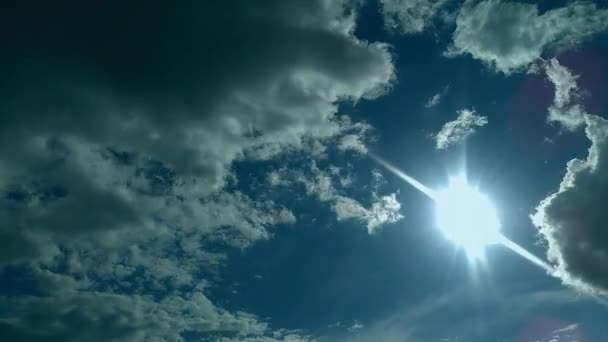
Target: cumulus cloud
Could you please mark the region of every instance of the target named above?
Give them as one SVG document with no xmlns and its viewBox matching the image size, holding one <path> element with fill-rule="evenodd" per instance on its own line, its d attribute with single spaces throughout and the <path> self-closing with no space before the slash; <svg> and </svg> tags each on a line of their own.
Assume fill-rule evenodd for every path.
<svg viewBox="0 0 608 342">
<path fill-rule="evenodd" d="M 385 25 L 388 29 L 397 31 L 405 34 L 420 33 L 433 24 L 432 22 L 442 15 L 447 15 L 441 11 L 449 0 L 440 0 L 436 1 L 428 0 L 381 0 L 381 4 L 382 12 L 384 17 Z"/>
<path fill-rule="evenodd" d="M 182 340 L 183 333 L 210 333 L 237 340 L 307 338 L 299 333 L 273 329 L 252 314 L 226 311 L 214 305 L 205 295 L 205 278 L 224 257 L 209 245 L 245 247 L 258 240 L 272 237 L 272 228 L 296 222 L 294 214 L 283 205 L 239 191 L 234 166 L 240 162 L 267 160 L 289 152 L 321 156 L 328 145 L 363 152 L 368 126 L 337 115 L 338 102 L 374 98 L 387 92 L 394 78 L 393 60 L 386 44 L 361 41 L 353 35 L 356 9 L 351 1 L 270 1 L 255 5 L 241 2 L 153 5 L 139 0 L 129 4 L 110 0 L 92 6 L 62 1 L 35 9 L 21 4 L 6 10 L 4 28 L 9 36 L 0 66 L 4 84 L 11 84 L 10 96 L 0 98 L 3 121 L 0 130 L 0 266 L 10 264 L 78 282 L 78 291 L 54 292 L 60 285 L 38 293 L 0 299 L 0 336 L 14 336 L 8 339 L 111 340 Z M 33 317 L 26 308 L 40 310 Z M 39 278 L 35 286 L 48 286 Z"/>
<path fill-rule="evenodd" d="M 432 135 L 437 149 L 445 149 L 454 144 L 457 144 L 463 141 L 468 137 L 475 132 L 477 128 L 484 126 L 488 123 L 487 117 L 479 115 L 473 110 L 466 109 L 458 111 L 458 117 L 454 120 L 446 123 L 438 133 Z"/>
<path fill-rule="evenodd" d="M 548 77 L 555 85 L 555 99 L 549 110 L 549 118 L 570 130 L 584 124 L 585 133 L 591 144 L 586 159 L 574 159 L 568 162 L 565 175 L 557 191 L 541 201 L 532 218 L 541 235 L 548 243 L 547 257 L 557 265 L 558 274 L 565 283 L 586 292 L 599 293 L 608 293 L 608 279 L 604 272 L 608 266 L 608 241 L 606 233 L 606 223 L 608 218 L 602 205 L 608 198 L 608 180 L 605 175 L 608 168 L 608 121 L 597 116 L 585 113 L 583 107 L 571 103 L 577 90 L 576 77 L 556 60 L 552 60 L 546 69 Z M 578 108 L 575 116 L 568 108 L 573 106 Z"/>
<path fill-rule="evenodd" d="M 540 13 L 536 4 L 532 4 L 497 0 L 489 0 L 481 2 L 466 2 L 461 9 L 456 21 L 457 26 L 453 35 L 453 41 L 447 51 L 448 56 L 467 54 L 492 66 L 505 74 L 525 68 L 542 56 L 544 52 L 554 49 L 567 48 L 577 45 L 594 35 L 608 29 L 608 9 L 599 9 L 596 4 L 586 1 L 574 1 L 565 6 Z"/>
</svg>

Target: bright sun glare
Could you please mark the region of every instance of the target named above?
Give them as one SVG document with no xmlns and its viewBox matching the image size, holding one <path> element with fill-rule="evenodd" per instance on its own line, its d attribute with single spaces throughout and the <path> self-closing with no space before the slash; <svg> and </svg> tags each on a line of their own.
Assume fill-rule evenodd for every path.
<svg viewBox="0 0 608 342">
<path fill-rule="evenodd" d="M 495 208 L 489 199 L 468 183 L 465 176 L 461 175 L 450 179 L 449 187 L 436 193 L 436 222 L 438 227 L 449 240 L 462 247 L 470 258 L 482 258 L 486 246 L 501 242 L 500 225 Z"/>
</svg>

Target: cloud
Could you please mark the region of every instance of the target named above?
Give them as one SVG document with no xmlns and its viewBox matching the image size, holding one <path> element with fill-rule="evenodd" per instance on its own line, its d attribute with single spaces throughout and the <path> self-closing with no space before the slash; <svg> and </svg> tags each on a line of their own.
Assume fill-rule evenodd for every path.
<svg viewBox="0 0 608 342">
<path fill-rule="evenodd" d="M 245 247 L 258 240 L 271 238 L 275 228 L 295 223 L 295 215 L 282 204 L 240 190 L 236 167 L 241 162 L 256 162 L 297 153 L 320 159 L 329 145 L 346 150 L 363 152 L 369 126 L 337 115 L 339 102 L 375 98 L 389 90 L 395 77 L 392 57 L 387 44 L 362 41 L 353 35 L 356 9 L 351 1 L 318 1 L 269 1 L 260 6 L 242 2 L 154 5 L 141 1 L 128 4 L 108 0 L 93 7 L 71 2 L 40 4 L 36 11 L 25 5 L 12 6 L 6 14 L 5 30 L 12 38 L 5 42 L 0 70 L 12 93 L 0 100 L 3 122 L 0 132 L 0 267 L 10 264 L 30 272 L 48 272 L 23 288 L 40 287 L 42 291 L 15 297 L 0 297 L 0 335 L 15 337 L 7 339 L 104 340 L 183 340 L 183 334 L 210 334 L 237 340 L 306 340 L 305 334 L 272 328 L 252 314 L 228 311 L 214 305 L 204 287 L 225 257 L 221 248 Z M 78 290 L 64 292 L 42 280 L 51 277 L 78 282 Z"/>
<path fill-rule="evenodd" d="M 587 138 L 592 142 L 586 159 L 574 159 L 568 162 L 566 173 L 557 192 L 542 200 L 532 218 L 541 235 L 548 243 L 548 258 L 557 264 L 558 274 L 565 283 L 586 292 L 599 293 L 608 293 L 608 279 L 604 271 L 608 266 L 608 241 L 605 228 L 608 218 L 602 205 L 608 198 L 608 181 L 605 176 L 608 169 L 608 121 L 594 115 L 585 115 L 585 131 Z"/>
<path fill-rule="evenodd" d="M 576 97 L 578 89 L 575 76 L 554 58 L 547 64 L 546 71 L 549 78 L 555 86 L 555 99 L 549 110 L 549 119 L 562 125 L 568 129 L 573 129 L 583 124 L 585 128 L 585 133 L 591 144 L 586 159 L 573 159 L 568 162 L 565 175 L 557 191 L 541 201 L 532 217 L 532 221 L 537 227 L 540 234 L 548 243 L 547 257 L 557 264 L 558 276 L 567 284 L 586 292 L 608 294 L 608 279 L 603 271 L 608 267 L 608 240 L 605 229 L 608 218 L 601 204 L 608 199 L 608 180 L 605 175 L 608 168 L 608 121 L 600 117 L 585 112 L 581 105 L 571 103 Z"/>
<path fill-rule="evenodd" d="M 269 329 L 268 324 L 260 321 L 254 316 L 246 313 L 231 313 L 216 307 L 203 293 L 195 291 L 185 296 L 179 295 L 170 295 L 158 301 L 154 301 L 145 296 L 95 293 L 90 292 L 67 294 L 53 298 L 28 297 L 0 299 L 0 307 L 3 312 L 0 321 L 0 336 L 3 340 L 36 341 L 109 341 L 181 341 L 180 335 L 181 331 L 195 331 L 209 337 L 232 336 L 239 340 L 263 336 Z M 299 336 L 301 341 L 308 340 L 303 336 L 282 329 L 271 335 L 278 340 L 287 335 Z M 5 314 L 6 308 L 10 308 L 10 315 Z"/>
<path fill-rule="evenodd" d="M 584 335 L 578 324 L 574 323 L 554 330 L 546 335 L 548 336 L 541 338 L 543 339 L 536 342 L 565 342 L 563 341 L 571 342 L 584 341 L 585 339 Z"/>
<path fill-rule="evenodd" d="M 583 42 L 592 36 L 608 28 L 608 9 L 597 9 L 596 4 L 586 1 L 574 1 L 563 7 L 552 9 L 540 14 L 536 4 L 532 4 L 495 0 L 490 0 L 477 3 L 472 1 L 464 3 L 456 21 L 456 28 L 453 34 L 453 41 L 445 54 L 452 56 L 467 54 L 494 67 L 505 74 L 525 68 L 538 59 L 547 51 L 573 47 Z"/>
<path fill-rule="evenodd" d="M 454 144 L 457 144 L 463 141 L 472 134 L 473 134 L 478 127 L 482 127 L 488 123 L 487 117 L 479 115 L 473 110 L 464 109 L 457 112 L 459 116 L 453 121 L 447 122 L 438 133 L 432 135 L 437 149 L 445 149 Z"/>
<path fill-rule="evenodd" d="M 579 329 L 578 324 L 571 324 L 569 325 L 564 327 L 553 331 L 553 334 L 572 333 Z"/>
<path fill-rule="evenodd" d="M 309 172 L 298 170 L 291 170 L 284 168 L 272 171 L 268 177 L 269 183 L 274 186 L 287 186 L 292 187 L 297 184 L 303 185 L 307 194 L 316 197 L 319 201 L 329 204 L 338 221 L 353 220 L 363 222 L 370 234 L 376 232 L 382 225 L 394 223 L 402 219 L 401 206 L 396 197 L 396 193 L 378 195 L 378 187 L 384 180 L 377 170 L 372 173 L 374 180 L 372 185 L 371 202 L 366 206 L 358 200 L 348 196 L 348 188 L 354 186 L 352 176 L 347 173 L 341 173 L 339 169 L 331 165 L 326 169 L 321 169 L 316 163 L 312 163 Z"/>
<path fill-rule="evenodd" d="M 369 134 L 372 130 L 372 126 L 364 122 L 353 123 L 348 117 L 344 116 L 341 118 L 342 124 L 341 135 L 338 140 L 337 149 L 342 152 L 349 151 L 361 154 L 366 154 L 368 150 L 366 145 L 369 139 Z"/>
<path fill-rule="evenodd" d="M 428 99 L 424 106 L 426 109 L 431 108 L 437 106 L 440 102 L 442 98 L 446 95 L 449 90 L 449 85 L 444 87 L 441 91 L 437 93 Z"/>
<path fill-rule="evenodd" d="M 434 21 L 440 16 L 446 16 L 442 9 L 450 0 L 441 0 L 437 1 L 425 0 L 381 0 L 382 13 L 384 17 L 385 25 L 388 29 L 397 31 L 404 34 L 420 33 L 433 24 Z"/>
<path fill-rule="evenodd" d="M 369 233 L 373 233 L 383 225 L 397 222 L 403 217 L 400 213 L 401 205 L 396 198 L 395 192 L 389 195 L 379 196 L 375 190 L 372 194 L 372 201 L 371 206 L 366 207 L 356 200 L 343 194 L 335 187 L 333 179 L 329 173 L 320 169 L 316 165 L 312 165 L 311 170 L 311 175 L 308 177 L 302 174 L 297 175 L 297 181 L 305 185 L 307 194 L 316 196 L 320 201 L 331 203 L 331 209 L 336 215 L 337 221 L 348 220 L 357 220 L 365 223 Z M 340 179 L 344 178 L 339 176 L 339 184 L 351 185 L 351 182 L 344 182 Z"/>
<path fill-rule="evenodd" d="M 558 123 L 565 128 L 569 130 L 574 130 L 584 124 L 584 119 L 585 113 L 583 107 L 576 102 L 579 96 L 578 87 L 576 82 L 577 76 L 572 74 L 568 69 L 561 65 L 557 59 L 554 58 L 545 64 L 545 70 L 548 78 L 555 87 L 555 95 L 553 104 L 549 108 L 548 122 Z"/>
<path fill-rule="evenodd" d="M 347 330 L 347 331 L 353 333 L 365 327 L 364 326 L 361 322 L 355 321 L 352 326 L 348 327 Z"/>
</svg>

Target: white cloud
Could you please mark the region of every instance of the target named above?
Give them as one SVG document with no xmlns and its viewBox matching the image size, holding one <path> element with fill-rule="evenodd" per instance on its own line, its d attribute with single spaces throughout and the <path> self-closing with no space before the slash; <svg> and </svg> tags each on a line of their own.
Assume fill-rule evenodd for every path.
<svg viewBox="0 0 608 342">
<path fill-rule="evenodd" d="M 548 122 L 556 122 L 560 124 L 568 130 L 574 130 L 584 124 L 584 117 L 586 113 L 580 104 L 576 103 L 578 96 L 577 76 L 572 74 L 568 69 L 561 65 L 557 59 L 554 58 L 545 64 L 546 73 L 548 78 L 555 87 L 555 95 L 553 104 L 549 108 Z"/>
<path fill-rule="evenodd" d="M 445 17 L 448 15 L 441 10 L 450 0 L 439 0 L 435 1 L 429 0 L 381 0 L 382 12 L 384 16 L 385 26 L 390 29 L 398 31 L 405 34 L 419 33 L 430 27 L 438 17 Z"/>
<path fill-rule="evenodd" d="M 398 222 L 402 217 L 400 212 L 401 204 L 397 201 L 396 193 L 385 195 L 378 195 L 378 186 L 384 181 L 378 171 L 373 171 L 374 181 L 371 193 L 371 202 L 367 207 L 359 201 L 347 195 L 348 188 L 354 186 L 352 176 L 330 165 L 326 171 L 320 168 L 313 162 L 309 172 L 283 169 L 273 171 L 271 179 L 278 179 L 270 182 L 276 186 L 293 186 L 293 184 L 303 184 L 307 194 L 316 197 L 319 201 L 330 204 L 330 207 L 335 214 L 338 221 L 349 220 L 356 220 L 364 223 L 369 233 L 374 233 L 383 225 Z"/>
<path fill-rule="evenodd" d="M 435 141 L 436 149 L 445 149 L 454 144 L 457 144 L 463 141 L 468 137 L 475 132 L 477 128 L 484 126 L 488 123 L 487 117 L 479 115 L 473 110 L 466 109 L 458 111 L 458 117 L 453 121 L 447 122 L 438 133 L 432 135 Z"/>
<path fill-rule="evenodd" d="M 574 323 L 566 326 L 562 328 L 558 328 L 542 337 L 536 342 L 576 342 L 581 341 L 585 338 L 578 324 Z"/>
<path fill-rule="evenodd" d="M 561 8 L 552 9 L 541 14 L 536 4 L 532 4 L 497 0 L 488 0 L 477 3 L 470 0 L 464 4 L 456 21 L 457 26 L 453 36 L 453 41 L 447 52 L 448 56 L 467 54 L 492 66 L 501 72 L 508 73 L 525 68 L 538 59 L 548 50 L 571 47 L 579 44 L 593 35 L 608 29 L 608 10 L 597 8 L 596 4 L 586 1 L 574 1 Z"/>
<path fill-rule="evenodd" d="M 347 330 L 348 331 L 352 333 L 364 328 L 364 325 L 361 323 L 357 321 L 356 321 L 351 325 L 353 326 L 348 327 Z"/>
<path fill-rule="evenodd" d="M 578 328 L 578 324 L 574 323 L 576 324 L 571 324 L 562 328 L 558 329 L 553 331 L 553 335 L 554 334 L 571 333 L 576 331 Z"/>
<path fill-rule="evenodd" d="M 449 86 L 445 86 L 441 91 L 433 95 L 433 96 L 428 99 L 424 106 L 426 109 L 431 108 L 437 106 L 440 102 L 442 98 L 446 95 L 449 90 Z"/>
<path fill-rule="evenodd" d="M 340 138 L 340 140 L 338 145 L 338 149 L 344 151 L 355 151 L 359 153 L 363 154 L 367 153 L 367 148 L 365 144 L 361 140 L 361 136 L 354 134 L 349 134 Z"/>
</svg>

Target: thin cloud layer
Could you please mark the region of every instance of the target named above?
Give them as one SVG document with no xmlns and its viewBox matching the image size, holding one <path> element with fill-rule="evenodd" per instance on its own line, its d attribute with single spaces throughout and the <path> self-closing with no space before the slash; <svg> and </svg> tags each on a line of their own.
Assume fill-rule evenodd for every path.
<svg viewBox="0 0 608 342">
<path fill-rule="evenodd" d="M 479 128 L 489 123 L 487 117 L 479 115 L 473 110 L 464 109 L 457 112 L 459 116 L 454 120 L 446 123 L 438 133 L 432 135 L 435 142 L 436 149 L 440 150 L 448 148 L 452 145 L 460 143 L 475 132 Z"/>
<path fill-rule="evenodd" d="M 424 106 L 426 109 L 432 108 L 436 106 L 441 102 L 442 98 L 446 95 L 449 90 L 449 86 L 445 86 L 441 91 L 433 95 L 433 96 L 428 99 Z"/>
<path fill-rule="evenodd" d="M 489 0 L 481 2 L 466 2 L 461 9 L 456 21 L 456 29 L 453 34 L 453 41 L 445 54 L 452 56 L 467 54 L 491 66 L 504 73 L 509 73 L 523 69 L 541 57 L 548 50 L 573 47 L 608 28 L 608 10 L 597 8 L 596 4 L 586 1 L 578 1 L 572 2 L 563 7 L 540 13 L 536 4 L 532 4 L 498 0 Z"/>
<path fill-rule="evenodd" d="M 381 0 L 381 6 L 386 28 L 405 34 L 420 33 L 432 25 L 437 18 L 442 15 L 447 16 L 442 10 L 449 0 L 440 0 L 436 1 L 428 0 Z"/>
<path fill-rule="evenodd" d="M 555 102 L 549 109 L 549 117 L 570 129 L 576 127 L 582 123 L 585 127 L 585 133 L 591 144 L 586 159 L 574 159 L 568 162 L 565 175 L 557 191 L 541 201 L 532 218 L 541 235 L 548 243 L 547 257 L 557 264 L 558 274 L 565 283 L 586 292 L 608 294 L 608 278 L 605 271 L 608 267 L 608 241 L 606 230 L 607 215 L 603 205 L 608 199 L 608 180 L 606 176 L 608 168 L 608 121 L 595 115 L 585 114 L 582 108 L 573 116 L 569 110 L 566 115 L 554 115 L 554 111 L 562 111 L 570 105 L 572 95 L 578 89 L 573 74 L 553 59 L 547 69 L 548 76 L 556 86 Z"/>
</svg>

